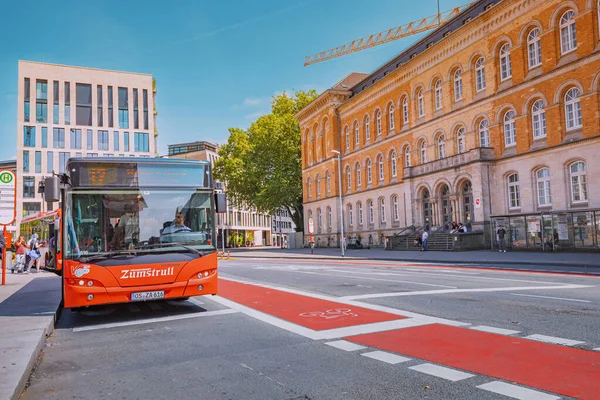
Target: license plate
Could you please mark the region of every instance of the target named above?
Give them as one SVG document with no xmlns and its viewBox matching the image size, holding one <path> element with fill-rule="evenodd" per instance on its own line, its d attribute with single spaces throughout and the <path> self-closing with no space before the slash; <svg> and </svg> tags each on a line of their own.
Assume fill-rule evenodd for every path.
<svg viewBox="0 0 600 400">
<path fill-rule="evenodd" d="M 136 292 L 131 294 L 131 300 L 134 301 L 143 301 L 148 300 L 163 299 L 164 297 L 164 291 L 162 290 L 160 291 Z"/>
</svg>

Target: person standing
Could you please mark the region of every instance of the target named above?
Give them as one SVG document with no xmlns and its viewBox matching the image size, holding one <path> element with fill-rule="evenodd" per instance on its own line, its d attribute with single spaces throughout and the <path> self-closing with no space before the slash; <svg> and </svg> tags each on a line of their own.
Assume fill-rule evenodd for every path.
<svg viewBox="0 0 600 400">
<path fill-rule="evenodd" d="M 41 254 L 39 249 L 40 245 L 38 239 L 39 235 L 35 232 L 32 236 L 28 245 L 28 247 L 30 250 L 28 259 L 26 262 L 25 273 L 29 273 L 35 265 L 36 272 L 40 272 L 39 267 L 38 261 Z"/>
<path fill-rule="evenodd" d="M 503 226 L 504 225 L 500 225 L 497 231 L 498 240 L 499 244 L 499 252 L 506 252 L 505 239 L 506 232 Z"/>
<path fill-rule="evenodd" d="M 422 250 L 420 251 L 427 251 L 427 247 L 428 237 L 429 235 L 427 231 L 425 230 L 424 229 L 422 236 Z"/>
<path fill-rule="evenodd" d="M 26 254 L 26 250 L 28 247 L 23 237 L 24 236 L 19 236 L 15 244 L 16 250 L 16 263 L 11 272 L 14 273 L 16 268 L 18 273 L 22 273 L 25 265 Z"/>
</svg>

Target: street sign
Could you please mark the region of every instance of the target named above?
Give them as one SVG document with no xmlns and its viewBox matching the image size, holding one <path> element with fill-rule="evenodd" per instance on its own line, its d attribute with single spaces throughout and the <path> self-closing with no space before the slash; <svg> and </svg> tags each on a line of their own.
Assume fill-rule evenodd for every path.
<svg viewBox="0 0 600 400">
<path fill-rule="evenodd" d="M 308 221 L 308 225 L 309 233 L 312 235 L 314 232 L 314 224 L 312 216 Z"/>
<path fill-rule="evenodd" d="M 7 170 L 0 170 L 0 225 L 9 225 L 13 223 L 16 217 L 16 177 L 13 171 Z"/>
</svg>

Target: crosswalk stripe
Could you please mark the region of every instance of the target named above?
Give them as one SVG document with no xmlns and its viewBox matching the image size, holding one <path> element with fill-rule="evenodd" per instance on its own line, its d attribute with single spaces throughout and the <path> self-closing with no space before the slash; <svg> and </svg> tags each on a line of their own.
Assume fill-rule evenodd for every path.
<svg viewBox="0 0 600 400">
<path fill-rule="evenodd" d="M 367 347 L 359 345 L 343 340 L 336 340 L 338 341 L 326 342 L 325 344 L 332 347 L 346 351 L 352 351 L 364 349 Z"/>
<path fill-rule="evenodd" d="M 418 365 L 408 368 L 410 369 L 434 376 L 439 377 L 443 379 L 449 380 L 454 382 L 466 379 L 474 376 L 474 375 L 448 368 L 428 363 Z"/>
<path fill-rule="evenodd" d="M 369 357 L 370 358 L 388 363 L 389 364 L 396 364 L 409 361 L 412 359 L 386 352 L 380 351 L 374 351 L 372 352 L 362 353 L 361 356 Z"/>
<path fill-rule="evenodd" d="M 487 326 L 474 326 L 469 328 L 471 329 L 485 332 L 505 335 L 511 335 L 519 333 L 520 331 L 506 329 Z"/>
<path fill-rule="evenodd" d="M 557 400 L 561 398 L 559 397 L 530 389 L 498 381 L 494 381 L 492 382 L 477 386 L 477 388 L 503 395 L 516 399 L 523 400 Z"/>
<path fill-rule="evenodd" d="M 535 335 L 530 335 L 525 337 L 525 339 L 535 340 L 537 341 L 562 345 L 570 346 L 574 346 L 580 344 L 584 344 L 585 342 L 562 338 L 537 334 L 533 334 Z"/>
</svg>

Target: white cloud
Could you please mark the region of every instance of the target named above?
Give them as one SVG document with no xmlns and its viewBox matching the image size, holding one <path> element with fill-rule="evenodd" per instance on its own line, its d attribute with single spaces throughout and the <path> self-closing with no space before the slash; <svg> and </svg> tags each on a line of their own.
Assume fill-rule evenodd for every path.
<svg viewBox="0 0 600 400">
<path fill-rule="evenodd" d="M 17 156 L 15 155 L 13 155 L 8 159 L 12 160 L 16 160 L 17 158 Z"/>
<path fill-rule="evenodd" d="M 263 98 L 246 98 L 243 104 L 246 106 L 257 106 L 262 104 L 263 100 Z"/>
</svg>

